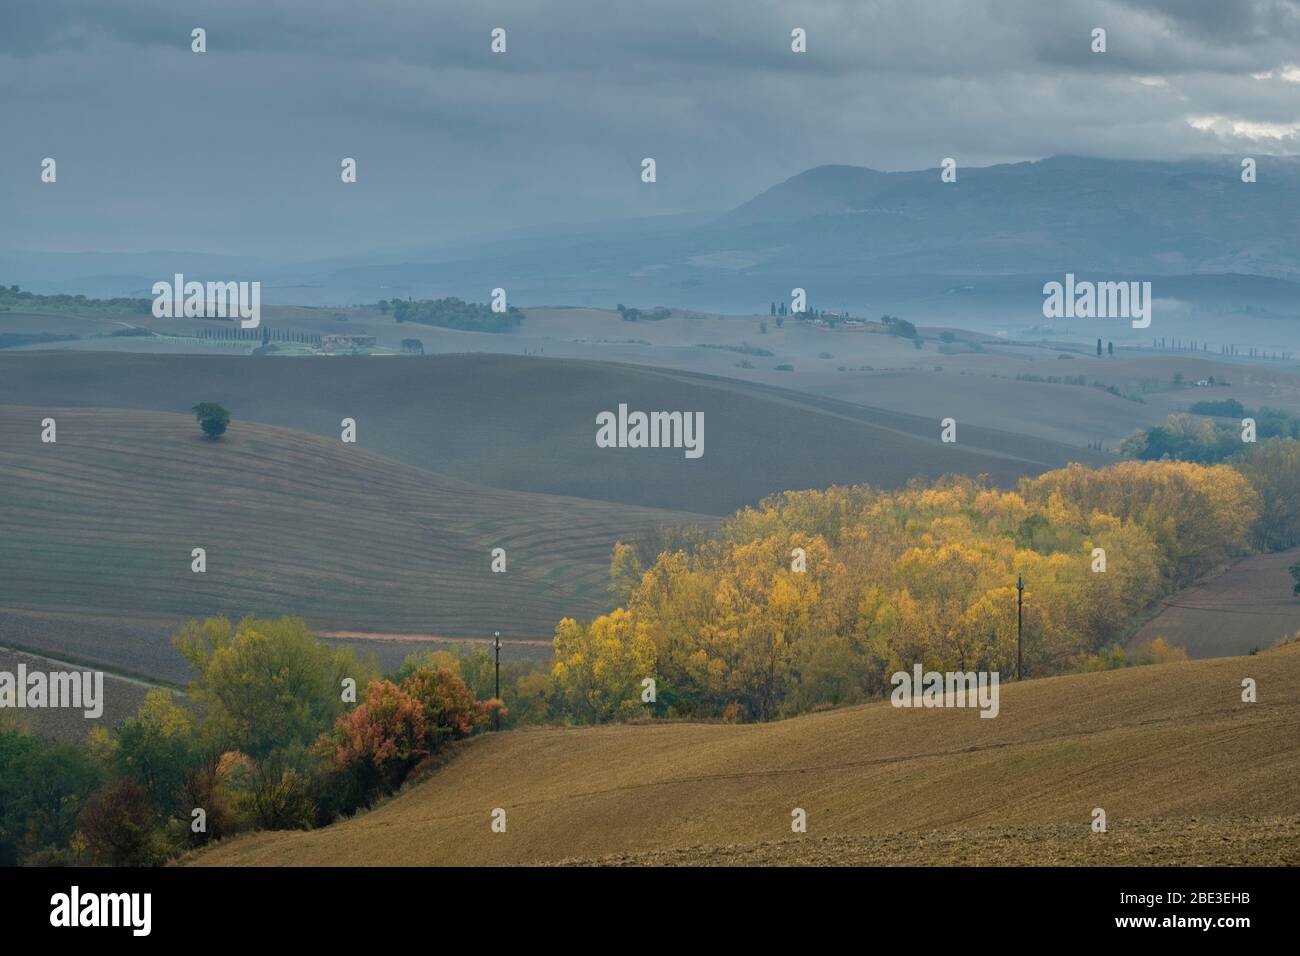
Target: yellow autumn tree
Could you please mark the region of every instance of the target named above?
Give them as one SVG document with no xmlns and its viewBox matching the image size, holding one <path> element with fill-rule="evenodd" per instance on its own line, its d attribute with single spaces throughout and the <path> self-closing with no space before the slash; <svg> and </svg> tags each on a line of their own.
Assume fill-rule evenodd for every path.
<svg viewBox="0 0 1300 956">
<path fill-rule="evenodd" d="M 1131 461 L 1100 469 L 1075 465 L 1021 481 L 1015 490 L 998 489 L 985 478 L 952 477 L 911 483 L 891 492 L 860 485 L 777 494 L 727 519 L 712 539 L 667 547 L 645 568 L 625 544 L 614 549 L 610 582 L 623 607 L 585 627 L 568 618 L 557 627 L 554 682 L 573 714 L 589 721 L 635 712 L 639 680 L 653 670 L 673 714 L 760 720 L 886 693 L 890 674 L 901 669 L 987 669 L 1009 674 L 1016 664 L 1016 574 L 1024 574 L 1023 651 L 1025 674 L 1036 676 L 1099 665 L 1101 652 L 1123 640 L 1135 615 L 1164 595 L 1249 549 L 1260 537 L 1261 508 L 1286 521 L 1277 509 L 1300 484 L 1288 473 L 1289 450 L 1256 454 L 1254 484 L 1238 468 L 1166 461 Z"/>
<path fill-rule="evenodd" d="M 563 619 L 555 630 L 553 676 L 559 691 L 573 715 L 582 720 L 596 722 L 608 720 L 616 716 L 631 716 L 641 711 L 642 680 L 654 677 L 655 663 L 654 644 L 643 626 L 638 626 L 632 613 L 621 608 L 584 626 L 569 618 Z"/>
</svg>

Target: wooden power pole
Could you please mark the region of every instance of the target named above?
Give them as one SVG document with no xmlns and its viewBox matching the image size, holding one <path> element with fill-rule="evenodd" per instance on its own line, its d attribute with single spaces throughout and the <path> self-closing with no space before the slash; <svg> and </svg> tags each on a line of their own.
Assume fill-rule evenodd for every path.
<svg viewBox="0 0 1300 956">
<path fill-rule="evenodd" d="M 1022 573 L 1018 572 L 1017 577 L 1017 673 L 1017 680 L 1022 679 L 1022 616 L 1024 583 Z"/>
</svg>

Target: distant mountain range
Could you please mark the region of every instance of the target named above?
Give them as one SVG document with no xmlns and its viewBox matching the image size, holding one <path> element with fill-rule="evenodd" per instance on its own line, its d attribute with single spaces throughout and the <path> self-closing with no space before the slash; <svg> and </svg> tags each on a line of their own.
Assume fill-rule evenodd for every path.
<svg viewBox="0 0 1300 956">
<path fill-rule="evenodd" d="M 1156 298 L 1174 299 L 1184 312 L 1222 314 L 1240 311 L 1291 318 L 1300 313 L 1300 157 L 1258 157 L 1257 182 L 1242 183 L 1240 157 L 1214 157 L 1174 162 L 1132 161 L 1060 156 L 1039 161 L 957 170 L 956 183 L 941 183 L 938 169 L 891 173 L 851 166 L 823 166 L 807 170 L 728 212 L 603 224 L 536 228 L 414 250 L 396 250 L 349 261 L 282 264 L 187 254 L 39 256 L 0 253 L 0 280 L 36 289 L 102 295 L 147 295 L 150 283 L 177 270 L 192 278 L 261 279 L 266 302 L 327 305 L 448 295 L 484 302 L 493 287 L 505 287 L 515 305 L 663 305 L 730 312 L 766 311 L 770 301 L 787 299 L 793 286 L 806 287 L 812 307 L 907 313 L 920 320 L 1031 318 L 1044 281 L 1069 273 L 1107 279 L 1153 279 Z"/>
</svg>

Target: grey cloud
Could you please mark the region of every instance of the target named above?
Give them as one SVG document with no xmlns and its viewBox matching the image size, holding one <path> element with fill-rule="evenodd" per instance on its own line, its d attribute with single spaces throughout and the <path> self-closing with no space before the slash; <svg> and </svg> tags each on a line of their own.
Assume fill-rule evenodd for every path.
<svg viewBox="0 0 1300 956">
<path fill-rule="evenodd" d="M 343 255 L 545 222 L 615 219 L 729 207 L 813 165 L 845 163 L 891 169 L 934 167 L 945 155 L 971 166 L 1064 153 L 1163 158 L 1215 151 L 1296 151 L 1294 140 L 1255 140 L 1193 129 L 1187 116 L 1217 115 L 1284 126 L 1300 121 L 1300 84 L 1249 77 L 1299 60 L 1300 7 L 1294 2 L 952 0 L 796 3 L 678 0 L 633 5 L 579 0 L 483 3 L 221 0 L 214 2 L 48 0 L 9 12 L 0 36 L 0 87 L 9 93 L 7 141 L 0 168 L 0 248 L 67 250 L 179 248 L 284 256 Z M 41 187 L 36 166 L 48 154 L 61 162 L 58 187 Z M 356 156 L 362 180 L 353 188 L 337 182 L 341 157 Z M 507 28 L 511 52 L 501 57 L 487 51 L 490 28 Z M 1087 52 L 1091 27 L 1106 26 L 1110 50 L 1104 57 Z M 189 53 L 189 29 L 198 24 L 209 30 L 209 54 Z M 637 178 L 644 155 L 659 160 L 659 183 L 647 188 Z M 793 25 L 810 33 L 806 57 L 788 53 Z M 1165 86 L 1141 85 L 1135 77 L 1163 77 Z"/>
</svg>

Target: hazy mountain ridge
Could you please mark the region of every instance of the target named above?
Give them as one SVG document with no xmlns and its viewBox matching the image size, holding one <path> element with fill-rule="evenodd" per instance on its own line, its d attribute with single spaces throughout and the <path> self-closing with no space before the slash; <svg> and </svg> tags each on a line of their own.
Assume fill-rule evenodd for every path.
<svg viewBox="0 0 1300 956">
<path fill-rule="evenodd" d="M 453 295 L 482 302 L 493 287 L 507 287 L 513 304 L 611 305 L 618 301 L 742 312 L 764 308 L 796 285 L 808 288 L 812 307 L 912 307 L 924 319 L 949 312 L 944 296 L 963 292 L 966 312 L 1007 308 L 990 288 L 1007 287 L 1013 304 L 1031 306 L 1045 276 L 1094 274 L 1107 278 L 1208 277 L 1195 285 L 1235 306 L 1292 300 L 1300 269 L 1300 157 L 1258 157 L 1258 182 L 1242 183 L 1240 157 L 1223 156 L 1174 162 L 1130 161 L 1058 156 L 1034 162 L 957 169 L 956 183 L 942 183 L 938 169 L 888 173 L 857 166 L 829 165 L 806 170 L 720 216 L 655 217 L 637 221 L 524 230 L 416 251 L 377 254 L 292 265 L 208 262 L 193 254 L 174 254 L 177 268 L 231 268 L 240 274 L 218 278 L 262 278 L 266 301 L 317 305 Z M 33 288 L 105 295 L 142 294 L 155 277 L 125 275 L 121 256 L 101 266 L 91 255 L 52 259 L 37 272 Z M 23 283 L 28 256 L 0 255 L 9 282 Z M 168 257 L 150 254 L 149 267 L 159 269 Z"/>
</svg>

